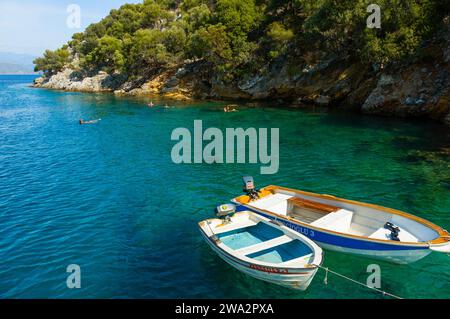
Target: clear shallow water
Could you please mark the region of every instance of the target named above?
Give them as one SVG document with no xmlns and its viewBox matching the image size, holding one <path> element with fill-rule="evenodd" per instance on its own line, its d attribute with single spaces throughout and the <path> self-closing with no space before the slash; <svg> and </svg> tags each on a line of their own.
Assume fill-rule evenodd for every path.
<svg viewBox="0 0 450 319">
<path fill-rule="evenodd" d="M 290 242 L 272 247 L 271 248 L 248 255 L 246 256 L 260 261 L 274 263 L 281 263 L 298 258 L 304 256 L 305 260 L 306 258 L 311 259 L 310 257 L 306 257 L 307 255 L 312 253 L 312 250 L 302 242 L 299 240 L 295 240 Z"/>
<path fill-rule="evenodd" d="M 239 249 L 264 242 L 285 235 L 282 231 L 277 229 L 273 227 L 270 227 L 263 223 L 258 223 L 257 225 L 223 233 L 216 235 L 225 245 L 235 250 Z"/>
<path fill-rule="evenodd" d="M 212 215 L 213 208 L 240 193 L 242 174 L 253 174 L 258 185 L 276 184 L 375 203 L 407 211 L 428 219 L 450 230 L 450 208 L 449 131 L 437 124 L 343 114 L 268 108 L 243 108 L 237 113 L 222 113 L 220 104 L 204 103 L 165 110 L 145 108 L 146 100 L 121 99 L 108 95 L 57 92 L 27 88 L 33 77 L 21 76 L 0 76 L 0 297 L 27 298 L 159 298 L 233 298 L 382 298 L 376 294 L 329 274 L 328 285 L 323 284 L 324 273 L 320 270 L 307 292 L 292 291 L 253 279 L 231 268 L 210 250 L 197 229 L 197 222 Z M 260 164 L 174 165 L 169 154 L 174 143 L 170 140 L 172 129 L 179 127 L 192 128 L 194 119 L 202 119 L 205 127 L 280 127 L 280 169 L 277 175 L 259 175 Z M 434 253 L 417 263 L 399 266 L 377 261 L 382 270 L 382 289 L 406 298 L 450 298 L 450 257 Z M 368 274 L 366 268 L 373 260 L 326 251 L 325 266 L 365 283 Z M 66 289 L 66 266 L 73 263 L 81 265 L 82 289 Z M 78 118 L 103 118 L 99 124 L 79 126 Z"/>
</svg>

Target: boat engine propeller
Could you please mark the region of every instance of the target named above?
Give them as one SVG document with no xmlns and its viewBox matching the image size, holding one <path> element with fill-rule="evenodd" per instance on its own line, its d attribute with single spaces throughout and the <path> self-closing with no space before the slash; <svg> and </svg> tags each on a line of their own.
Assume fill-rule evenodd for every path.
<svg viewBox="0 0 450 319">
<path fill-rule="evenodd" d="M 230 217 L 235 214 L 236 210 L 236 206 L 233 204 L 224 204 L 219 206 L 215 208 L 216 216 L 228 222 L 230 221 Z"/>
<path fill-rule="evenodd" d="M 396 241 L 400 241 L 400 238 L 399 240 L 398 235 L 400 231 L 399 227 L 390 222 L 386 222 L 386 223 L 384 226 L 384 228 L 389 230 L 391 231 L 390 238 L 392 240 Z"/>
<path fill-rule="evenodd" d="M 260 191 L 256 189 L 254 185 L 254 181 L 252 176 L 244 176 L 243 179 L 243 192 L 250 197 L 251 200 L 255 200 L 259 199 L 259 195 Z"/>
</svg>

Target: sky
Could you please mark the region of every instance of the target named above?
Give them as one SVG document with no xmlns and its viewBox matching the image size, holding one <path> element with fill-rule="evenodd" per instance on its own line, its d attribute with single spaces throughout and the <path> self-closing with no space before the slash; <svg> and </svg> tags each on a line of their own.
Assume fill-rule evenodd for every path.
<svg viewBox="0 0 450 319">
<path fill-rule="evenodd" d="M 90 24 L 99 21 L 109 13 L 111 9 L 117 8 L 126 3 L 139 3 L 143 1 L 139 0 L 19 0 L 0 0 L 0 52 L 6 52 L 28 54 L 36 56 L 40 56 L 47 49 L 53 50 L 60 47 L 71 39 L 72 33 L 81 32 Z M 80 28 L 69 28 L 67 22 L 69 18 L 68 8 L 71 4 L 75 4 L 79 6 L 80 10 Z"/>
</svg>

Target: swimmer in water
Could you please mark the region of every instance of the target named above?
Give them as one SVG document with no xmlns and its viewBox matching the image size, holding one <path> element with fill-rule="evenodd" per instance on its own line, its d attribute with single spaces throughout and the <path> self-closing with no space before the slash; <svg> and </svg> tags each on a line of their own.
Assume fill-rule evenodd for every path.
<svg viewBox="0 0 450 319">
<path fill-rule="evenodd" d="M 232 105 L 228 105 L 224 107 L 224 112 L 236 112 L 237 110 L 235 108 L 234 109 Z"/>
<path fill-rule="evenodd" d="M 101 119 L 93 120 L 85 121 L 82 119 L 80 119 L 79 122 L 80 125 L 87 124 L 94 124 L 98 123 Z"/>
<path fill-rule="evenodd" d="M 152 101 L 152 99 L 148 105 L 148 107 L 153 107 L 154 105 L 154 103 Z"/>
</svg>

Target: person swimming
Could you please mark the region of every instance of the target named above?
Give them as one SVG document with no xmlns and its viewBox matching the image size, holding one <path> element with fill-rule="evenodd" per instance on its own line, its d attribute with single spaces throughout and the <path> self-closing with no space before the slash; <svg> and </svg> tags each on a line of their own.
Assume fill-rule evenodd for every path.
<svg viewBox="0 0 450 319">
<path fill-rule="evenodd" d="M 226 106 L 225 106 L 223 110 L 227 113 L 228 112 L 234 112 L 238 111 L 233 107 L 236 105 L 228 105 Z"/>
<path fill-rule="evenodd" d="M 80 119 L 79 122 L 80 125 L 87 124 L 94 124 L 98 123 L 101 119 L 93 120 L 84 121 L 83 119 Z"/>
<path fill-rule="evenodd" d="M 148 107 L 154 107 L 154 104 L 151 99 L 150 103 L 147 104 Z"/>
</svg>

